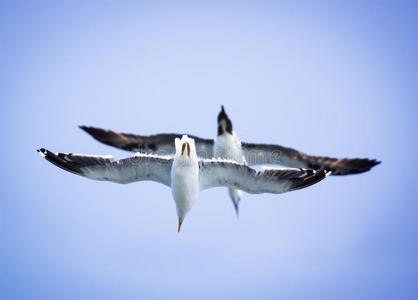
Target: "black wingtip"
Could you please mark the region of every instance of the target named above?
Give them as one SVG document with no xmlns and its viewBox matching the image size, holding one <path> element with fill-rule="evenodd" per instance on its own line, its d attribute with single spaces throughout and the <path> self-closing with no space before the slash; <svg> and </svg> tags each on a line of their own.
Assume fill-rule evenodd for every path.
<svg viewBox="0 0 418 300">
<path fill-rule="evenodd" d="M 344 159 L 339 161 L 336 165 L 331 167 L 332 175 L 350 175 L 363 173 L 369 171 L 374 167 L 382 162 L 375 159 Z"/>
<path fill-rule="evenodd" d="M 225 112 L 224 107 L 224 105 L 221 105 L 221 112 Z"/>
<path fill-rule="evenodd" d="M 297 181 L 290 189 L 291 190 L 296 190 L 308 187 L 319 182 L 320 181 L 324 179 L 331 174 L 331 171 L 324 169 L 323 170 L 319 170 L 311 173 L 311 175 L 306 177 L 301 181 Z"/>
<path fill-rule="evenodd" d="M 106 140 L 105 136 L 108 132 L 102 129 L 94 127 L 82 125 L 79 125 L 80 130 L 81 129 L 90 135 L 95 139 L 106 144 L 108 144 L 108 142 Z"/>
<path fill-rule="evenodd" d="M 83 125 L 79 125 L 78 127 L 83 130 L 83 131 L 88 132 L 90 127 Z"/>
<path fill-rule="evenodd" d="M 370 168 L 367 170 L 369 170 L 374 167 L 382 163 L 382 162 L 375 159 L 371 160 L 370 164 Z"/>
<path fill-rule="evenodd" d="M 45 148 L 41 148 L 36 150 L 37 152 L 42 154 L 45 155 L 47 150 Z"/>
<path fill-rule="evenodd" d="M 65 155 L 61 153 L 60 154 L 56 154 L 44 148 L 41 148 L 36 151 L 40 152 L 43 157 L 50 162 L 60 168 L 78 175 L 83 175 L 83 174 L 80 168 L 75 164 L 67 160 L 62 156 L 66 156 Z"/>
</svg>

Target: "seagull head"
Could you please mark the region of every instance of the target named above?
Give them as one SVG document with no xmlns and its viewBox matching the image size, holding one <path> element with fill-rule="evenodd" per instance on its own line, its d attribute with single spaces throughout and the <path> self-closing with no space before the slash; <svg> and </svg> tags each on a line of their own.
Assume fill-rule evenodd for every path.
<svg viewBox="0 0 418 300">
<path fill-rule="evenodd" d="M 225 132 L 231 134 L 232 134 L 232 123 L 225 111 L 224 108 L 223 104 L 221 107 L 221 111 L 218 115 L 218 136 L 219 136 L 225 133 Z"/>
<path fill-rule="evenodd" d="M 185 165 L 190 164 L 194 161 L 197 160 L 197 156 L 194 139 L 190 138 L 186 135 L 183 135 L 181 139 L 177 138 L 175 140 L 175 145 L 176 151 L 175 158 L 180 161 L 181 164 Z"/>
</svg>

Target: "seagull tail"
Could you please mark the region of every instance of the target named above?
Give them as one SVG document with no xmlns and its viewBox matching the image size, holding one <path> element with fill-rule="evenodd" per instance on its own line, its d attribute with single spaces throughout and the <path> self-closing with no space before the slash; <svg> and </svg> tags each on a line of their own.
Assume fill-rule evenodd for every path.
<svg viewBox="0 0 418 300">
<path fill-rule="evenodd" d="M 239 203 L 241 199 L 242 193 L 240 190 L 233 188 L 228 188 L 229 194 L 231 199 L 233 203 L 237 218 L 239 218 Z"/>
</svg>

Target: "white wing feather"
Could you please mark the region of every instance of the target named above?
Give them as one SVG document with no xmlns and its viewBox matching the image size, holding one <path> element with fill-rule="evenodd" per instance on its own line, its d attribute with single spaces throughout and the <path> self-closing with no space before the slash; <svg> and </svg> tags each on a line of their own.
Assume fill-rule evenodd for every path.
<svg viewBox="0 0 418 300">
<path fill-rule="evenodd" d="M 235 162 L 227 160 L 204 160 L 199 162 L 199 173 L 200 191 L 214 187 L 224 186 L 237 188 L 251 194 L 270 193 L 277 194 L 306 187 L 318 182 L 327 176 L 329 172 L 324 170 L 318 171 L 299 169 L 265 169 L 259 172 L 243 164 L 239 164 Z"/>
<path fill-rule="evenodd" d="M 117 161 L 114 161 L 113 157 L 109 156 L 86 155 L 66 153 L 53 153 L 45 149 L 40 149 L 39 151 L 47 160 L 61 168 L 70 172 L 95 180 L 99 180 L 110 181 L 118 183 L 129 183 L 137 181 L 153 181 L 161 183 L 171 187 L 171 168 L 173 160 L 172 158 L 154 155 L 138 153 L 131 157 Z"/>
</svg>

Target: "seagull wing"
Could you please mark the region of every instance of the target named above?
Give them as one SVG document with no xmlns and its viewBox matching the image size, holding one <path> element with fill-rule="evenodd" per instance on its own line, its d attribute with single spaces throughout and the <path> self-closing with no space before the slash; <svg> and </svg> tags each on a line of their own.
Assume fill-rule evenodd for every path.
<svg viewBox="0 0 418 300">
<path fill-rule="evenodd" d="M 174 142 L 175 138 L 181 138 L 184 134 L 159 134 L 147 136 L 115 132 L 110 130 L 106 130 L 94 127 L 80 126 L 81 128 L 97 140 L 105 144 L 121 149 L 129 151 L 147 153 L 154 153 L 160 155 L 169 155 L 175 153 L 175 146 Z M 204 139 L 192 135 L 188 135 L 189 137 L 194 139 L 198 156 L 204 158 L 213 158 L 213 145 L 214 141 L 211 139 Z"/>
<path fill-rule="evenodd" d="M 327 157 L 315 156 L 311 156 L 297 150 L 277 145 L 244 143 L 243 141 L 242 147 L 246 161 L 249 165 L 268 164 L 278 164 L 290 167 L 316 169 L 314 170 L 325 169 L 332 171 L 332 175 L 344 175 L 362 173 L 369 170 L 381 162 L 374 159 L 360 158 L 351 159 L 347 158 L 340 159 Z"/>
<path fill-rule="evenodd" d="M 200 191 L 214 187 L 224 186 L 237 188 L 251 194 L 270 193 L 278 194 L 307 187 L 320 181 L 330 173 L 325 170 L 313 171 L 315 170 L 293 169 L 265 169 L 259 172 L 243 164 L 239 164 L 232 161 L 216 160 L 204 160 L 199 162 L 199 171 Z"/>
<path fill-rule="evenodd" d="M 106 181 L 110 181 L 118 183 L 129 183 L 137 181 L 155 181 L 171 187 L 171 169 L 173 158 L 162 157 L 154 155 L 144 154 L 136 154 L 132 157 L 115 161 L 112 156 L 106 156 L 86 155 L 67 153 L 54 153 L 43 148 L 38 150 L 45 159 L 59 167 L 65 170 L 81 176 L 96 180 Z"/>
</svg>

